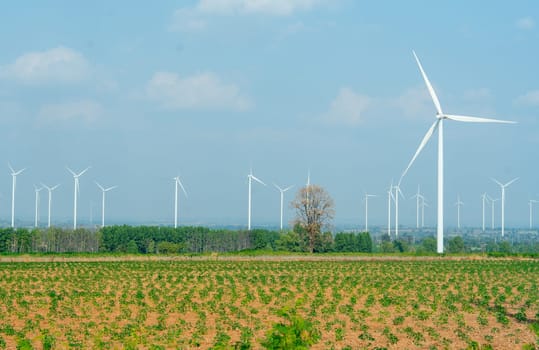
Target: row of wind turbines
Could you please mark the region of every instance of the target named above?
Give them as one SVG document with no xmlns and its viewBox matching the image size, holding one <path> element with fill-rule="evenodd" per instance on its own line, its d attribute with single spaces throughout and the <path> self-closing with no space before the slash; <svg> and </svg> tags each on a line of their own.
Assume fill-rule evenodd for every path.
<svg viewBox="0 0 539 350">
<path fill-rule="evenodd" d="M 61 185 L 57 184 L 53 186 L 48 186 L 42 183 L 41 182 L 41 187 L 34 185 L 35 191 L 35 217 L 34 226 L 38 228 L 40 215 L 39 211 L 40 205 L 40 192 L 44 189 L 48 189 L 48 220 L 47 227 L 51 227 L 52 192 Z M 80 192 L 79 178 L 92 167 L 89 167 L 77 173 L 72 170 L 68 167 L 65 168 L 72 174 L 74 181 L 73 229 L 77 229 L 77 213 L 78 195 Z M 8 166 L 11 171 L 12 179 L 12 194 L 11 217 L 11 227 L 15 228 L 15 205 L 17 176 L 23 173 L 27 169 L 14 170 L 10 163 Z M 118 187 L 119 186 L 113 186 L 106 188 L 96 181 L 94 182 L 102 192 L 102 226 L 105 226 L 105 203 L 106 193 Z"/>
<path fill-rule="evenodd" d="M 501 187 L 501 198 L 494 199 L 485 193 L 481 194 L 482 204 L 482 231 L 485 232 L 485 207 L 490 201 L 491 209 L 491 229 L 494 229 L 494 203 L 501 200 L 501 234 L 504 238 L 505 224 L 505 189 L 519 178 L 515 178 L 507 183 L 503 184 L 495 179 L 491 179 Z M 392 210 L 393 204 L 395 207 L 395 235 L 398 239 L 399 219 L 398 213 L 399 211 L 399 204 L 398 197 L 404 198 L 401 189 L 398 185 L 390 185 L 387 191 L 388 197 L 388 214 L 387 233 L 391 235 Z M 425 207 L 428 207 L 425 196 L 420 192 L 420 185 L 416 193 L 410 199 L 416 199 L 416 228 L 424 227 Z M 461 200 L 460 195 L 457 195 L 457 201 L 454 203 L 457 208 L 457 228 L 461 229 L 461 207 L 465 204 Z M 365 231 L 368 231 L 368 208 L 369 198 L 378 196 L 374 194 L 364 194 L 365 212 Z M 539 201 L 531 199 L 528 203 L 529 207 L 529 228 L 531 229 L 533 225 L 533 204 L 539 203 Z M 421 226 L 420 223 L 420 215 L 421 217 Z"/>
<path fill-rule="evenodd" d="M 40 215 L 39 211 L 40 205 L 40 192 L 44 189 L 48 189 L 48 222 L 47 227 L 51 227 L 52 192 L 61 185 L 48 186 L 42 183 L 40 188 L 34 184 L 35 190 L 35 217 L 34 226 L 38 228 Z M 66 168 L 72 175 L 74 179 L 73 225 L 73 229 L 77 229 L 77 215 L 78 195 L 80 192 L 80 177 L 88 171 L 91 167 L 88 167 L 78 173 L 67 167 Z M 179 189 L 183 192 L 186 198 L 188 197 L 187 193 L 179 176 L 173 178 L 175 186 L 174 201 L 174 228 L 178 228 L 179 204 Z M 23 173 L 27 169 L 14 170 L 10 163 L 8 164 L 12 177 L 12 196 L 11 219 L 11 227 L 15 228 L 15 200 L 17 176 Z M 248 230 L 251 230 L 252 185 L 253 180 L 265 186 L 267 185 L 252 174 L 252 169 L 248 176 Z M 280 229 L 283 230 L 284 193 L 293 188 L 293 185 L 283 188 L 274 183 L 275 188 L 280 191 Z M 105 227 L 105 203 L 106 193 L 118 187 L 119 186 L 104 187 L 96 181 L 94 182 L 102 192 L 102 216 L 101 225 Z M 310 173 L 307 180 L 307 186 L 310 186 Z"/>
</svg>

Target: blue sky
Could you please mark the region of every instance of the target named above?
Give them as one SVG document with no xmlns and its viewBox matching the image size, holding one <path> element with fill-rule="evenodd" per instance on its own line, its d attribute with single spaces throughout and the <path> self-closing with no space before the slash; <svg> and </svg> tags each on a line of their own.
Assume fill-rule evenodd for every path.
<svg viewBox="0 0 539 350">
<path fill-rule="evenodd" d="M 528 222 L 528 199 L 539 198 L 539 186 L 536 181 L 539 134 L 539 75 L 538 71 L 539 5 L 535 1 L 493 2 L 486 7 L 480 2 L 455 1 L 444 3 L 333 0 L 200 0 L 196 1 L 163 1 L 149 6 L 144 2 L 96 1 L 82 5 L 64 0 L 3 5 L 0 36 L 0 140 L 5 171 L 0 180 L 0 220 L 10 217 L 11 178 L 7 164 L 28 169 L 18 179 L 16 217 L 31 223 L 34 211 L 34 183 L 61 184 L 53 199 L 53 222 L 70 220 L 72 213 L 73 180 L 65 166 L 78 170 L 93 166 L 81 179 L 79 220 L 87 220 L 92 211 L 97 222 L 101 194 L 94 182 L 120 186 L 107 196 L 107 222 L 173 222 L 173 177 L 179 173 L 190 197 L 181 199 L 180 222 L 187 224 L 246 224 L 247 176 L 251 165 L 256 176 L 269 184 L 303 186 L 309 168 L 313 182 L 326 188 L 336 201 L 336 224 L 364 224 L 363 193 L 380 194 L 369 201 L 370 223 L 386 225 L 386 189 L 392 179 L 398 179 L 433 120 L 436 113 L 411 52 L 415 49 L 447 113 L 473 115 L 518 121 L 518 125 L 480 125 L 449 122 L 445 124 L 446 224 L 456 225 L 456 196 L 461 195 L 463 225 L 481 225 L 481 194 L 501 195 L 491 176 L 505 182 L 517 176 L 521 178 L 507 190 L 506 224 L 525 227 Z M 419 183 L 430 204 L 425 222 L 435 225 L 436 139 L 431 141 L 403 181 L 402 189 L 407 198 L 414 194 Z M 279 224 L 279 193 L 274 187 L 253 186 L 253 225 Z M 401 201 L 401 224 L 415 224 L 415 201 Z M 43 192 L 41 210 L 45 221 L 46 197 Z M 294 193 L 288 192 L 285 200 L 290 202 Z M 285 219 L 293 218 L 289 209 Z"/>
</svg>

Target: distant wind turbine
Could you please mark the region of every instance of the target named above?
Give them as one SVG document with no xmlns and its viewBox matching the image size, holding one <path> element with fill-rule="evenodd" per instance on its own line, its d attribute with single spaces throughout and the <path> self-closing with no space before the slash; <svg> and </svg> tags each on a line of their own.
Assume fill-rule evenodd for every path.
<svg viewBox="0 0 539 350">
<path fill-rule="evenodd" d="M 504 237 L 505 209 L 505 191 L 506 187 L 507 187 L 513 183 L 518 180 L 518 177 L 510 181 L 505 184 L 503 184 L 496 180 L 497 179 L 492 179 L 494 182 L 498 184 L 501 188 L 502 195 L 501 198 L 502 215 L 501 222 L 501 234 L 502 238 Z"/>
<path fill-rule="evenodd" d="M 365 194 L 365 232 L 368 232 L 368 198 L 371 197 L 377 197 L 377 195 L 369 194 Z"/>
<path fill-rule="evenodd" d="M 410 198 L 415 198 L 416 200 L 416 229 L 419 228 L 419 213 L 420 201 L 422 198 L 423 197 L 420 192 L 420 185 L 418 185 L 418 189 L 416 194 Z"/>
<path fill-rule="evenodd" d="M 463 204 L 464 206 L 464 204 L 460 199 L 460 195 L 458 195 L 457 198 L 457 202 L 455 204 L 457 207 L 457 227 L 460 231 L 460 209 Z"/>
<path fill-rule="evenodd" d="M 35 192 L 35 220 L 34 227 L 36 227 L 37 228 L 39 224 L 39 217 L 40 197 L 40 193 L 42 189 L 43 191 L 43 187 L 38 187 L 35 185 L 34 184 Z"/>
<path fill-rule="evenodd" d="M 88 167 L 79 173 L 78 174 L 76 173 L 68 167 L 66 167 L 69 172 L 73 175 L 74 181 L 74 210 L 73 227 L 74 231 L 77 227 L 77 204 L 78 194 L 80 190 L 79 187 L 79 177 L 81 176 L 91 168 L 89 167 Z"/>
<path fill-rule="evenodd" d="M 444 201 L 443 197 L 444 185 L 443 138 L 443 124 L 445 119 L 463 122 L 490 123 L 513 123 L 515 122 L 499 120 L 467 116 L 445 114 L 442 110 L 439 100 L 415 52 L 412 52 L 415 58 L 418 66 L 436 109 L 436 119 L 425 135 L 419 146 L 407 167 L 401 176 L 399 184 L 415 160 L 427 143 L 437 128 L 438 130 L 438 181 L 437 190 L 438 194 L 437 213 L 437 252 L 442 254 L 444 249 L 443 240 L 444 218 Z"/>
<path fill-rule="evenodd" d="M 9 163 L 8 162 L 8 166 L 11 171 L 12 179 L 12 198 L 11 223 L 11 227 L 14 228 L 15 226 L 15 199 L 16 183 L 16 179 L 17 175 L 21 174 L 26 168 L 20 169 L 22 170 L 15 171 Z"/>
<path fill-rule="evenodd" d="M 490 198 L 488 195 L 487 198 L 491 203 L 491 228 L 493 231 L 494 227 L 494 203 L 499 200 L 501 199 L 497 198 L 497 199 Z"/>
<path fill-rule="evenodd" d="M 532 216 L 533 218 L 532 211 L 532 207 L 534 203 L 538 203 L 539 201 L 531 199 L 529 201 L 529 228 L 532 229 L 532 223 L 533 225 Z"/>
<path fill-rule="evenodd" d="M 388 195 L 388 216 L 387 233 L 390 238 L 391 235 L 391 203 L 394 198 L 392 191 L 393 191 L 393 182 L 392 180 L 390 186 L 387 191 Z"/>
<path fill-rule="evenodd" d="M 52 191 L 53 191 L 61 185 L 59 184 L 58 184 L 52 187 L 50 187 L 42 183 L 42 186 L 48 190 L 48 226 L 46 227 L 51 227 L 51 211 L 52 195 Z"/>
<path fill-rule="evenodd" d="M 422 229 L 424 227 L 425 209 L 426 205 L 428 208 L 428 204 L 427 204 L 424 196 L 422 194 L 421 196 L 421 200 L 422 214 L 421 225 Z"/>
<path fill-rule="evenodd" d="M 395 203 L 395 236 L 396 240 L 398 238 L 399 222 L 399 195 L 404 198 L 404 195 L 403 195 L 401 190 L 399 184 L 398 184 L 394 186 L 395 193 L 394 197 Z"/>
<path fill-rule="evenodd" d="M 280 194 L 280 229 L 282 232 L 283 228 L 283 213 L 284 197 L 284 193 L 289 190 L 294 186 L 292 185 L 285 188 L 284 189 L 279 186 L 275 184 L 273 185 L 279 190 Z"/>
<path fill-rule="evenodd" d="M 181 181 L 179 176 L 177 176 L 173 178 L 173 179 L 175 183 L 175 197 L 174 218 L 174 228 L 177 228 L 178 224 L 178 215 L 179 205 L 178 198 L 178 194 L 179 186 L 187 198 L 187 193 Z"/>
<path fill-rule="evenodd" d="M 251 228 L 251 205 L 252 199 L 251 201 L 252 193 L 252 180 L 254 180 L 265 186 L 266 186 L 266 184 L 252 174 L 252 169 L 251 169 L 249 174 L 248 175 L 248 229 L 250 232 Z"/>
<path fill-rule="evenodd" d="M 106 188 L 105 188 L 100 184 L 96 181 L 95 182 L 96 184 L 102 192 L 102 222 L 101 226 L 104 227 L 105 225 L 105 202 L 106 192 L 107 192 L 118 187 L 119 186 L 113 186 Z"/>
<path fill-rule="evenodd" d="M 485 204 L 487 199 L 487 195 L 488 194 L 484 193 L 481 195 L 482 201 L 482 230 L 484 233 L 485 229 Z"/>
</svg>

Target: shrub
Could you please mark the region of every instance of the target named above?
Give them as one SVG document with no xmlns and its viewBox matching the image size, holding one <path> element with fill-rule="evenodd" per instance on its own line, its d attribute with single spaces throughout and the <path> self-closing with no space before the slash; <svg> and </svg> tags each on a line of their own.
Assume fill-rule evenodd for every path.
<svg viewBox="0 0 539 350">
<path fill-rule="evenodd" d="M 260 344 L 268 349 L 308 349 L 310 345 L 314 344 L 320 339 L 320 334 L 318 330 L 314 328 L 313 324 L 309 321 L 304 319 L 296 314 L 295 310 L 290 310 L 286 308 L 277 313 L 287 320 L 273 325 L 272 329 L 268 333 L 267 338 Z"/>
</svg>

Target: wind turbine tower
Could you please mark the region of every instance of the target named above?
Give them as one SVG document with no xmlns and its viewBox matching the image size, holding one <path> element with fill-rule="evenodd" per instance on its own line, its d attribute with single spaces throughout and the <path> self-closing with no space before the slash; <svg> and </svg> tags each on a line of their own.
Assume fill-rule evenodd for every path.
<svg viewBox="0 0 539 350">
<path fill-rule="evenodd" d="M 43 191 L 43 187 L 38 187 L 34 185 L 35 191 L 35 220 L 34 227 L 36 227 L 37 228 L 39 224 L 39 214 L 40 200 L 40 193 L 42 189 Z"/>
<path fill-rule="evenodd" d="M 514 179 L 505 184 L 500 183 L 500 182 L 495 179 L 491 179 L 495 182 L 501 187 L 502 196 L 501 197 L 502 216 L 501 221 L 501 234 L 502 238 L 504 237 L 505 209 L 505 189 L 510 185 L 516 181 L 518 180 L 518 178 L 514 178 Z"/>
<path fill-rule="evenodd" d="M 501 199 L 497 198 L 497 199 L 490 198 L 488 195 L 487 198 L 491 203 L 491 228 L 493 231 L 494 227 L 494 203 L 499 200 Z"/>
<path fill-rule="evenodd" d="M 395 203 L 395 236 L 396 240 L 398 238 L 399 222 L 399 195 L 404 198 L 404 196 L 401 191 L 400 188 L 399 184 L 398 184 L 394 186 L 395 193 L 394 197 Z"/>
<path fill-rule="evenodd" d="M 533 215 L 532 214 L 532 208 L 534 203 L 538 203 L 539 201 L 531 199 L 530 201 L 529 199 L 529 228 L 532 229 L 533 222 L 532 219 Z"/>
<path fill-rule="evenodd" d="M 266 184 L 252 174 L 252 169 L 251 169 L 249 174 L 248 175 L 248 229 L 250 232 L 251 228 L 251 216 L 252 188 L 252 180 L 254 180 L 265 186 L 266 186 Z"/>
<path fill-rule="evenodd" d="M 284 197 L 284 193 L 289 190 L 294 186 L 292 185 L 285 188 L 284 189 L 279 186 L 275 184 L 273 185 L 279 190 L 280 194 L 280 229 L 282 232 L 283 228 L 283 213 Z"/>
<path fill-rule="evenodd" d="M 514 123 L 514 122 L 492 119 L 458 115 L 445 114 L 442 110 L 439 100 L 415 52 L 413 53 L 420 71 L 429 92 L 432 100 L 436 109 L 436 119 L 425 135 L 407 167 L 401 176 L 399 184 L 415 160 L 436 130 L 438 130 L 438 167 L 437 190 L 438 194 L 437 213 L 437 253 L 443 253 L 444 247 L 443 243 L 444 217 L 444 184 L 443 139 L 443 128 L 444 120 L 451 120 L 461 122 L 490 123 Z"/>
<path fill-rule="evenodd" d="M 413 196 L 411 197 L 416 199 L 416 229 L 420 228 L 419 227 L 419 214 L 420 200 L 422 200 L 422 196 L 423 197 L 420 192 L 420 187 L 418 184 L 418 188 L 417 193 Z"/>
<path fill-rule="evenodd" d="M 175 196 L 174 217 L 174 228 L 177 228 L 178 224 L 178 216 L 179 204 L 178 193 L 179 187 L 180 187 L 187 199 L 187 193 L 181 181 L 179 176 L 177 176 L 173 178 L 173 179 L 175 183 Z"/>
<path fill-rule="evenodd" d="M 77 227 L 77 208 L 78 194 L 80 190 L 79 185 L 79 177 L 81 176 L 91 168 L 89 167 L 88 167 L 79 173 L 78 174 L 76 173 L 68 167 L 66 167 L 69 172 L 73 175 L 74 181 L 74 210 L 73 227 L 74 231 Z"/>
<path fill-rule="evenodd" d="M 368 232 L 368 198 L 371 197 L 377 197 L 377 195 L 367 194 L 365 194 L 365 232 Z"/>
<path fill-rule="evenodd" d="M 464 206 L 464 204 L 460 199 L 460 195 L 458 195 L 457 198 L 457 202 L 455 204 L 457 207 L 457 226 L 460 231 L 460 209 L 463 204 Z"/>
<path fill-rule="evenodd" d="M 42 182 L 42 186 L 48 190 L 48 226 L 46 227 L 51 227 L 51 213 L 52 195 L 52 191 L 53 191 L 61 185 L 58 184 L 52 187 L 45 186 Z"/>
<path fill-rule="evenodd" d="M 107 192 L 113 189 L 117 188 L 117 186 L 113 186 L 111 187 L 105 188 L 96 181 L 96 185 L 99 187 L 102 192 L 102 222 L 101 226 L 104 227 L 105 225 L 105 202 L 106 192 Z"/>
<path fill-rule="evenodd" d="M 9 163 L 8 165 L 9 169 L 11 170 L 12 180 L 12 198 L 11 219 L 11 227 L 14 228 L 15 226 L 15 197 L 16 185 L 17 175 L 21 174 L 26 168 L 20 169 L 22 170 L 15 171 Z"/>
<path fill-rule="evenodd" d="M 485 205 L 487 198 L 487 194 L 485 193 L 483 193 L 481 197 L 482 199 L 482 230 L 484 233 L 485 229 Z"/>
<path fill-rule="evenodd" d="M 388 195 L 388 217 L 387 232 L 388 236 L 391 236 L 391 203 L 394 198 L 392 191 L 393 191 L 393 181 L 392 181 L 387 191 Z"/>
</svg>

